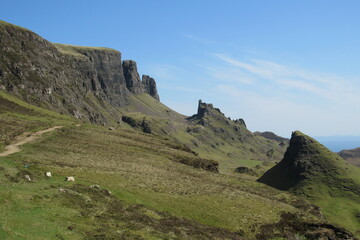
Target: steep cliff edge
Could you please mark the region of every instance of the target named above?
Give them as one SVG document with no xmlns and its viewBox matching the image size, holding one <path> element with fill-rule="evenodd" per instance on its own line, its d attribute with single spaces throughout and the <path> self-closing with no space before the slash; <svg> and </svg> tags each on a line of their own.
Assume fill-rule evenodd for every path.
<svg viewBox="0 0 360 240">
<path fill-rule="evenodd" d="M 128 70 L 124 71 L 120 52 L 112 49 L 105 48 L 83 47 L 51 43 L 31 31 L 5 22 L 0 22 L 0 89 L 10 92 L 33 104 L 46 107 L 64 113 L 69 113 L 80 119 L 96 123 L 103 123 L 115 121 L 121 118 L 117 108 L 129 105 L 130 101 L 129 97 L 131 94 L 150 93 L 154 98 L 158 99 L 155 81 L 149 82 L 146 89 L 138 75 L 135 61 L 130 61 L 134 67 L 130 75 L 137 77 L 138 88 L 127 84 Z"/>
</svg>

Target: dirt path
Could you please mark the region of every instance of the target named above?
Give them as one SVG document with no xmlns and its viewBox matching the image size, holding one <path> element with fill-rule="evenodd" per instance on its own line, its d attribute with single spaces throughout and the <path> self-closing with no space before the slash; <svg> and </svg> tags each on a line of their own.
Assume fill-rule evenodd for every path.
<svg viewBox="0 0 360 240">
<path fill-rule="evenodd" d="M 28 143 L 37 139 L 40 135 L 53 131 L 57 129 L 62 128 L 62 126 L 56 126 L 51 128 L 50 128 L 33 133 L 32 132 L 29 136 L 29 133 L 25 133 L 19 136 L 15 139 L 14 143 L 10 144 L 5 147 L 5 151 L 0 153 L 0 157 L 7 156 L 14 153 L 22 151 L 21 150 L 19 146 Z"/>
</svg>

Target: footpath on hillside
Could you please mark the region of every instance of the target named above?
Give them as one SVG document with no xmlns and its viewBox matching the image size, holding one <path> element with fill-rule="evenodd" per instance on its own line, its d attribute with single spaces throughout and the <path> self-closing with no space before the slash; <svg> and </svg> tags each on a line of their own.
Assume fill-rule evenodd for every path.
<svg viewBox="0 0 360 240">
<path fill-rule="evenodd" d="M 24 133 L 16 138 L 14 142 L 9 145 L 8 144 L 5 148 L 5 151 L 0 153 L 0 157 L 7 156 L 14 153 L 22 151 L 21 150 L 19 146 L 31 142 L 35 140 L 40 136 L 45 133 L 47 133 L 53 131 L 57 129 L 62 128 L 62 126 L 56 126 L 50 128 L 32 133 L 29 136 L 29 133 Z"/>
</svg>

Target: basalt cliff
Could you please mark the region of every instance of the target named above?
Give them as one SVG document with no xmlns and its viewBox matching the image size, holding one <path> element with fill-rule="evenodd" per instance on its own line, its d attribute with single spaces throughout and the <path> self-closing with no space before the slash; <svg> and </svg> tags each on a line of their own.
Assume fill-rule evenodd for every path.
<svg viewBox="0 0 360 240">
<path fill-rule="evenodd" d="M 106 48 L 82 47 L 51 43 L 31 31 L 1 21 L 0 28 L 0 88 L 18 96 L 30 103 L 40 106 L 44 106 L 59 112 L 71 114 L 80 119 L 96 123 L 106 123 L 112 120 L 121 119 L 116 108 L 128 105 L 130 101 L 130 95 L 147 93 L 159 101 L 155 80 L 149 76 L 145 75 L 140 79 L 135 61 L 130 60 L 122 61 L 120 52 L 115 50 Z"/>
</svg>

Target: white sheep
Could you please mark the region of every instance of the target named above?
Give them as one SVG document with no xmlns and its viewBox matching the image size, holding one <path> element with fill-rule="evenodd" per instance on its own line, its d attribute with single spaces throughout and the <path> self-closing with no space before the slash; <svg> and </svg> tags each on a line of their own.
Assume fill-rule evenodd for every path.
<svg viewBox="0 0 360 240">
<path fill-rule="evenodd" d="M 74 182 L 75 180 L 76 179 L 72 176 L 68 177 L 67 178 L 66 176 L 65 181 L 70 181 Z"/>
<path fill-rule="evenodd" d="M 45 175 L 47 177 L 52 177 L 52 176 L 51 172 L 46 172 Z"/>
<path fill-rule="evenodd" d="M 25 175 L 25 179 L 29 180 L 27 181 L 32 181 L 30 176 L 29 175 Z"/>
</svg>

